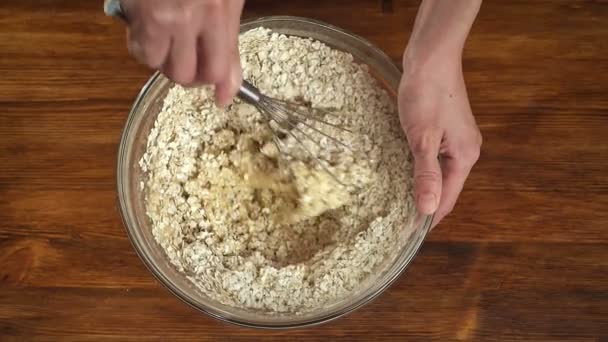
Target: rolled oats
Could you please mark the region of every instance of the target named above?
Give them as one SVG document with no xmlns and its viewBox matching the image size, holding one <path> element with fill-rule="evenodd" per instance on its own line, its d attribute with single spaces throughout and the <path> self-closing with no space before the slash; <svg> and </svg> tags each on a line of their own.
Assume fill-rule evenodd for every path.
<svg viewBox="0 0 608 342">
<path fill-rule="evenodd" d="M 326 139 L 319 145 L 306 141 L 306 147 L 315 155 L 329 161 L 333 177 L 311 159 L 292 136 L 282 137 L 282 147 L 273 145 L 271 131 L 265 118 L 253 107 L 237 100 L 224 110 L 214 106 L 212 90 L 207 87 L 188 89 L 176 85 L 169 92 L 148 139 L 147 149 L 139 165 L 148 177 L 141 185 L 154 236 L 176 268 L 184 273 L 206 295 L 227 305 L 273 313 L 304 313 L 342 299 L 366 280 L 372 279 L 385 270 L 404 243 L 412 228 L 413 210 L 409 156 L 393 103 L 364 65 L 356 64 L 352 55 L 335 50 L 317 41 L 283 35 L 261 28 L 242 33 L 239 41 L 244 77 L 270 97 L 305 103 L 337 114 L 326 119 L 358 133 L 346 136 L 338 130 L 328 132 L 353 148 L 350 152 Z M 293 157 L 285 162 L 283 148 Z"/>
</svg>

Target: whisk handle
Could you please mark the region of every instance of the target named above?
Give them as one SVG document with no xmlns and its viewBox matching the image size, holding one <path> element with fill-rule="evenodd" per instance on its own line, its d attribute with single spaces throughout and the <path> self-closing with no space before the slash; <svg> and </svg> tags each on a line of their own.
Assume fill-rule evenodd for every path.
<svg viewBox="0 0 608 342">
<path fill-rule="evenodd" d="M 253 85 L 244 79 L 241 85 L 237 94 L 238 97 L 247 102 L 253 104 L 259 103 L 263 96 L 259 90 Z"/>
<path fill-rule="evenodd" d="M 109 16 L 117 18 L 121 20 L 125 23 L 127 23 L 128 19 L 121 5 L 119 0 L 105 0 L 104 3 L 104 11 L 107 16 Z"/>
</svg>

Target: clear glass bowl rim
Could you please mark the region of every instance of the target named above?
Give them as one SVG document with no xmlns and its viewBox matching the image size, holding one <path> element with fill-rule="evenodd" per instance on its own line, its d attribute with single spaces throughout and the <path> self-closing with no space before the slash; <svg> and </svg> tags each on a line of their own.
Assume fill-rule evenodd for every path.
<svg viewBox="0 0 608 342">
<path fill-rule="evenodd" d="M 420 228 L 416 229 L 417 235 L 406 256 L 405 247 L 395 261 L 383 283 L 373 291 L 367 290 L 365 295 L 349 305 L 314 318 L 301 320 L 295 319 L 273 323 L 261 322 L 230 317 L 208 307 L 180 289 L 161 271 L 142 246 L 137 227 L 128 203 L 129 179 L 127 175 L 129 166 L 127 162 L 130 149 L 128 145 L 129 136 L 132 132 L 134 118 L 151 88 L 162 76 L 159 71 L 154 74 L 141 89 L 131 109 L 122 134 L 118 152 L 117 173 L 117 189 L 120 212 L 128 237 L 138 255 L 148 269 L 160 283 L 178 298 L 195 309 L 219 320 L 242 326 L 258 328 L 275 329 L 295 328 L 320 324 L 333 320 L 352 312 L 376 298 L 395 282 L 407 268 L 418 251 L 430 229 L 433 218 L 433 215 L 420 215 Z M 402 75 L 399 70 L 385 53 L 363 38 L 348 31 L 320 21 L 312 19 L 292 16 L 267 16 L 253 19 L 243 20 L 241 24 L 241 31 L 251 26 L 255 27 L 271 21 L 297 22 L 321 28 L 356 41 L 367 49 L 386 66 L 392 67 L 395 75 Z"/>
</svg>

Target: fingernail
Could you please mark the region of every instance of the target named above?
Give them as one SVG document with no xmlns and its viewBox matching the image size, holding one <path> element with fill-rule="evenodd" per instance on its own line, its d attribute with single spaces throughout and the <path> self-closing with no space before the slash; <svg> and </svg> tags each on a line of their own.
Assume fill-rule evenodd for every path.
<svg viewBox="0 0 608 342">
<path fill-rule="evenodd" d="M 438 204 L 437 198 L 434 194 L 430 193 L 426 193 L 418 196 L 417 202 L 418 210 L 422 213 L 428 215 L 429 215 L 435 212 L 437 208 Z"/>
</svg>

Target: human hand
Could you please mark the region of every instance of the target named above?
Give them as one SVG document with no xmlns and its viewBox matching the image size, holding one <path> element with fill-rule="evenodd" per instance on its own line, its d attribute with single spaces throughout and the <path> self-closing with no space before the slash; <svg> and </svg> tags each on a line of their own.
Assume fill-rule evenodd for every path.
<svg viewBox="0 0 608 342">
<path fill-rule="evenodd" d="M 404 73 L 400 85 L 398 98 L 400 119 L 415 160 L 414 177 L 417 210 L 424 214 L 435 214 L 433 227 L 451 212 L 470 172 L 479 157 L 482 138 L 471 111 L 463 76 L 460 57 L 448 57 L 421 65 L 404 57 Z"/>
<path fill-rule="evenodd" d="M 159 70 L 177 83 L 187 86 L 202 84 L 214 84 L 217 104 L 223 105 L 228 104 L 237 92 L 242 79 L 238 49 L 238 38 L 240 18 L 244 0 L 171 0 L 120 0 L 128 26 L 127 37 L 129 50 L 134 57 L 151 68 Z"/>
</svg>

